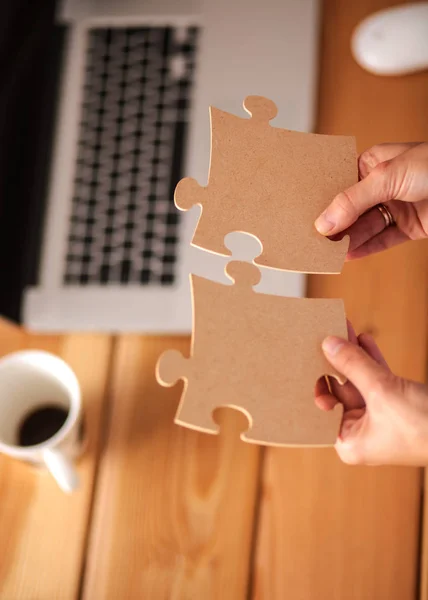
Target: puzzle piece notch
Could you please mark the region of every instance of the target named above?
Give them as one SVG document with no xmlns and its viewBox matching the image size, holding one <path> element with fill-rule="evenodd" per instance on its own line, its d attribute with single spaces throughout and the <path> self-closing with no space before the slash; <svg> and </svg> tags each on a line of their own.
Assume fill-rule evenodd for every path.
<svg viewBox="0 0 428 600">
<path fill-rule="evenodd" d="M 225 268 L 225 272 L 227 276 L 234 284 L 235 290 L 252 288 L 260 282 L 261 278 L 261 273 L 257 266 L 251 263 L 247 263 L 238 261 L 230 261 Z"/>
<path fill-rule="evenodd" d="M 156 366 L 156 377 L 158 382 L 165 387 L 172 387 L 181 379 L 187 379 L 189 372 L 189 363 L 191 359 L 185 358 L 181 353 L 176 350 L 168 350 L 162 354 L 159 359 Z"/>
<path fill-rule="evenodd" d="M 313 437 L 316 430 L 315 436 L 318 440 L 314 442 L 308 442 L 305 432 L 294 432 L 293 436 L 289 430 L 287 442 L 272 440 L 266 443 L 266 433 L 264 428 L 260 424 L 256 424 L 240 434 L 240 438 L 245 442 L 260 445 L 267 445 L 271 447 L 330 447 L 334 445 L 337 439 L 339 433 L 343 415 L 343 406 L 338 402 L 333 409 L 327 412 L 315 407 L 319 411 L 317 421 L 312 420 L 311 426 L 312 430 L 311 434 Z M 288 424 L 283 423 L 284 430 L 288 428 Z"/>
<path fill-rule="evenodd" d="M 278 110 L 276 104 L 271 100 L 261 96 L 250 95 L 244 99 L 243 104 L 245 111 L 251 115 L 251 119 L 254 123 L 267 125 L 273 119 L 277 116 Z"/>
<path fill-rule="evenodd" d="M 175 189 L 174 196 L 174 203 L 177 208 L 182 211 L 186 211 L 197 205 L 203 205 L 204 201 L 208 198 L 208 188 L 200 185 L 194 178 L 187 177 L 180 180 Z"/>
<path fill-rule="evenodd" d="M 181 353 L 176 350 L 168 350 L 159 357 L 156 367 L 156 377 L 158 382 L 165 387 L 173 387 L 181 378 L 185 383 L 184 388 L 174 420 L 176 424 L 201 432 L 213 434 L 218 434 L 220 429 L 212 417 L 212 411 L 199 411 L 197 424 L 194 423 L 193 414 L 193 407 L 200 403 L 200 398 L 198 394 L 195 395 L 195 387 L 189 387 L 189 379 L 197 379 L 204 375 L 195 371 L 193 358 L 185 358 Z"/>
</svg>

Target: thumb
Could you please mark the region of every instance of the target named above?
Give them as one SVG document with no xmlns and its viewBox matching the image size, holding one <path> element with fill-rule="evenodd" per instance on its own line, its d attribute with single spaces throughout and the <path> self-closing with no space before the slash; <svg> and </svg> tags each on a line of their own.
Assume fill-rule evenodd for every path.
<svg viewBox="0 0 428 600">
<path fill-rule="evenodd" d="M 378 204 L 387 202 L 396 199 L 409 202 L 417 202 L 427 197 L 428 191 L 426 172 L 426 161 L 428 157 L 428 144 L 420 144 L 393 158 L 380 163 L 363 179 L 335 197 L 329 206 L 315 222 L 315 226 L 321 234 L 330 236 L 340 232 L 351 226 L 364 212 Z"/>
<path fill-rule="evenodd" d="M 367 403 L 384 383 L 391 378 L 391 373 L 388 368 L 380 364 L 370 357 L 364 349 L 352 343 L 340 338 L 334 337 L 328 337 L 323 341 L 322 348 L 327 359 L 335 369 L 345 376 L 357 389 L 361 394 Z"/>
</svg>

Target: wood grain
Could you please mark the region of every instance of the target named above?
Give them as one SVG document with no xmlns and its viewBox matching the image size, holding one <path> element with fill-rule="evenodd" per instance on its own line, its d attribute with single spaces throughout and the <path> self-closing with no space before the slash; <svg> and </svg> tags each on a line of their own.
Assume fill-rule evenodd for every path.
<svg viewBox="0 0 428 600">
<path fill-rule="evenodd" d="M 348 467 L 340 463 L 334 452 L 329 450 L 275 450 L 267 452 L 263 481 L 260 524 L 257 549 L 254 597 L 258 599 L 329 600 L 355 599 L 380 600 L 411 600 L 416 594 L 418 566 L 418 541 L 421 471 L 417 469 Z M 367 0 L 351 3 L 344 0 L 327 0 L 324 4 L 324 23 L 321 44 L 320 105 L 318 127 L 320 133 L 356 135 L 359 151 L 379 142 L 427 139 L 428 72 L 407 77 L 381 78 L 364 73 L 352 60 L 348 44 L 352 29 L 366 14 L 398 2 L 387 0 Z M 369 331 L 375 335 L 392 368 L 401 375 L 420 380 L 425 379 L 427 332 L 428 249 L 426 242 L 409 244 L 375 257 L 346 265 L 342 276 L 312 276 L 309 282 L 309 295 L 313 297 L 343 297 L 348 315 L 358 330 Z"/>
<path fill-rule="evenodd" d="M 255 599 L 330 600 L 410 600 L 414 599 L 417 568 L 418 510 L 418 497 L 414 474 L 411 470 L 390 468 L 374 469 L 347 467 L 339 463 L 332 450 L 311 450 L 268 451 L 264 471 L 261 521 L 256 566 Z"/>
<path fill-rule="evenodd" d="M 259 449 L 239 441 L 239 432 L 247 428 L 246 419 L 241 415 L 226 409 L 218 416 L 222 430 L 219 436 L 205 435 L 179 427 L 172 422 L 182 386 L 172 389 L 161 388 L 155 379 L 155 364 L 160 354 L 167 348 L 174 348 L 186 355 L 189 343 L 187 338 L 158 338 L 122 336 L 117 344 L 113 372 L 111 425 L 102 462 L 94 509 L 95 513 L 88 555 L 87 575 L 84 588 L 84 599 L 150 598 L 154 600 L 187 599 L 211 599 L 238 600 L 246 598 L 248 584 L 255 497 L 258 474 Z"/>
<path fill-rule="evenodd" d="M 32 336 L 4 321 L 0 321 L 0 355 L 22 349 L 32 348 L 43 349 L 59 355 L 74 369 L 81 385 L 85 415 L 85 425 L 88 436 L 87 453 L 79 460 L 78 469 L 81 479 L 81 489 L 70 497 L 61 491 L 48 473 L 0 455 L 0 600 L 74 600 L 78 595 L 90 511 L 105 388 L 108 372 L 111 343 L 109 337 L 92 335 L 46 336 Z"/>
</svg>

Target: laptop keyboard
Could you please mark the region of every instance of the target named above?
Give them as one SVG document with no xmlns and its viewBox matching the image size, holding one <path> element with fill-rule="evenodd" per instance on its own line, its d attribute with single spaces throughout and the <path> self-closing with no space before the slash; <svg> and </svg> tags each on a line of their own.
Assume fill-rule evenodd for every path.
<svg viewBox="0 0 428 600">
<path fill-rule="evenodd" d="M 69 228 L 64 279 L 65 285 L 152 284 L 170 285 L 174 283 L 179 231 L 179 216 L 173 202 L 173 191 L 182 174 L 183 161 L 195 64 L 198 30 L 194 27 L 93 28 L 88 34 L 87 63 Z"/>
</svg>

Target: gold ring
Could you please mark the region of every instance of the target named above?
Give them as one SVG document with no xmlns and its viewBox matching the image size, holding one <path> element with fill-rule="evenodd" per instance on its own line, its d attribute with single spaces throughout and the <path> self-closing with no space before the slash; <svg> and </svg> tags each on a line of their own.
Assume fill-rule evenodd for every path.
<svg viewBox="0 0 428 600">
<path fill-rule="evenodd" d="M 374 208 L 377 208 L 383 217 L 385 222 L 385 228 L 395 225 L 395 221 L 391 213 L 385 204 L 380 203 Z"/>
</svg>

